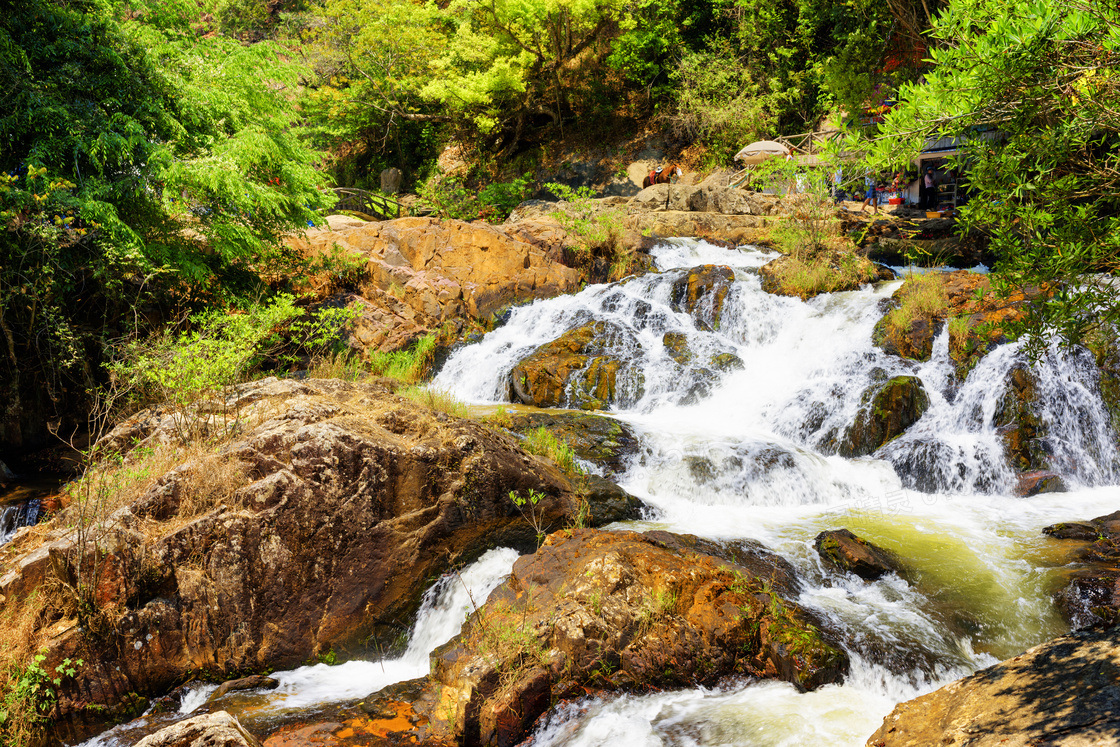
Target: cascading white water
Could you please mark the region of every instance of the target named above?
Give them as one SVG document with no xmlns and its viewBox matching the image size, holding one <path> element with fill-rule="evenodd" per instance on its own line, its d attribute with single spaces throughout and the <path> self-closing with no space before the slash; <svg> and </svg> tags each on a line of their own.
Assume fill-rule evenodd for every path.
<svg viewBox="0 0 1120 747">
<path fill-rule="evenodd" d="M 506 325 L 453 355 L 432 385 L 476 404 L 507 401 L 512 367 L 540 346 L 589 321 L 605 321 L 618 332 L 606 344 L 624 362 L 619 377 L 634 376 L 645 384 L 639 396 L 621 397 L 611 413 L 639 431 L 643 446 L 619 482 L 657 511 L 654 519 L 639 524 L 720 539 L 757 538 L 792 562 L 807 583 L 800 602 L 822 613 L 850 642 L 853 670 L 845 683 L 802 695 L 785 683 L 738 684 L 719 692 L 702 690 L 589 702 L 558 709 L 537 735 L 536 745 L 650 744 L 861 745 L 894 704 L 1022 650 L 1063 630 L 1049 597 L 1053 590 L 1049 567 L 1060 561 L 1039 531 L 1046 524 L 1108 513 L 1117 507 L 1115 438 L 1095 389 L 1095 372 L 1086 355 L 1050 350 L 1032 366 L 1017 345 L 1004 345 L 983 358 L 962 386 L 955 383 L 945 332 L 937 338 L 930 361 L 919 363 L 888 355 L 871 345 L 872 331 L 897 283 L 802 301 L 762 293 L 756 269 L 774 256 L 755 250 L 727 250 L 691 240 L 676 240 L 653 251 L 663 272 L 517 308 Z M 1034 410 L 1048 428 L 1051 459 L 1075 492 L 1022 499 L 1010 497 L 1015 482 L 996 423 L 1011 368 L 1030 365 L 1035 382 Z M 835 455 L 835 443 L 854 419 L 868 386 L 898 375 L 917 376 L 930 396 L 930 408 L 909 431 L 870 457 L 849 460 Z M 891 574 L 871 584 L 825 570 L 811 542 L 821 530 L 845 527 L 907 559 L 911 584 Z M 736 273 L 718 331 L 705 331 L 670 305 L 669 288 L 685 268 L 708 263 L 731 265 Z M 663 347 L 665 333 L 683 334 L 697 358 L 728 351 L 742 359 L 743 369 L 720 374 L 704 369 L 709 386 L 697 389 L 698 371 L 673 363 Z"/>
<path fill-rule="evenodd" d="M 483 604 L 489 593 L 508 577 L 519 553 L 507 547 L 489 551 L 460 573 L 447 574 L 425 592 L 406 651 L 399 658 L 380 661 L 353 660 L 339 665 L 318 664 L 272 674 L 280 685 L 272 691 L 234 692 L 212 703 L 214 708 L 230 711 L 250 729 L 258 722 L 275 720 L 284 714 L 363 697 L 394 683 L 423 676 L 429 672 L 429 655 L 432 650 L 457 634 L 474 606 Z M 189 716 L 207 703 L 216 685 L 199 683 L 186 687 L 175 714 L 153 715 L 113 728 L 84 743 L 79 747 L 125 747 L 157 729 Z"/>
<path fill-rule="evenodd" d="M 32 499 L 0 506 L 0 545 L 7 543 L 19 528 L 33 525 L 38 521 L 40 509 L 40 499 Z"/>
</svg>

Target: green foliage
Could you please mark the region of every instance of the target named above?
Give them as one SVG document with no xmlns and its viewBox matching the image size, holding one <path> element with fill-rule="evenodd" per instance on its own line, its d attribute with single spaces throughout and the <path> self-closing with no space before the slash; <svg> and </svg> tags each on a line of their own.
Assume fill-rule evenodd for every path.
<svg viewBox="0 0 1120 747">
<path fill-rule="evenodd" d="M 134 309 L 154 301 L 175 305 L 259 293 L 263 276 L 292 268 L 294 259 L 279 247 L 282 235 L 316 220 L 316 210 L 330 202 L 312 165 L 314 157 L 291 131 L 297 117 L 284 90 L 298 83 L 300 67 L 281 61 L 279 48 L 265 43 L 246 48 L 228 39 L 187 37 L 176 24 L 190 16 L 181 4 L 169 4 L 166 15 L 152 14 L 163 26 L 116 18 L 113 3 L 57 3 L 46 0 L 26 0 L 0 16 L 0 87 L 7 95 L 0 116 L 0 282 L 0 378 L 9 383 L 7 420 L 10 424 L 25 397 L 44 389 L 61 416 L 75 393 L 91 388 L 97 378 L 96 364 L 108 338 L 134 330 L 143 318 Z"/>
<path fill-rule="evenodd" d="M 932 26 L 934 68 L 922 86 L 908 85 L 901 91 L 901 101 L 882 128 L 886 137 L 874 143 L 873 163 L 895 165 L 910 157 L 928 137 L 956 136 L 964 142 L 964 153 L 957 163 L 970 197 L 959 218 L 960 228 L 988 233 L 997 258 L 995 284 L 1002 293 L 1018 285 L 1051 283 L 1057 292 L 1034 303 L 1020 331 L 1029 331 L 1036 350 L 1052 335 L 1074 343 L 1099 327 L 1120 318 L 1113 290 L 1097 283 L 1091 273 L 1116 270 L 1120 247 L 1120 11 L 1115 4 L 1092 0 L 1059 6 L 1037 0 L 951 0 Z"/>
<path fill-rule="evenodd" d="M 540 501 L 545 498 L 545 494 L 539 492 L 534 489 L 529 489 L 524 497 L 516 491 L 510 491 L 508 495 L 510 500 L 535 531 L 538 549 L 543 542 L 546 534 L 547 524 L 544 513 L 544 507 L 539 506 Z"/>
<path fill-rule="evenodd" d="M 522 444 L 527 452 L 545 457 L 555 462 L 560 469 L 570 476 L 579 476 L 585 474 L 585 470 L 580 466 L 575 453 L 567 443 L 558 439 L 552 432 L 542 426 L 527 433 Z"/>
<path fill-rule="evenodd" d="M 771 136 L 774 120 L 766 106 L 761 87 L 752 79 L 750 70 L 741 63 L 728 40 L 714 40 L 707 49 L 683 55 L 674 75 L 677 108 L 672 123 L 676 134 L 690 141 L 702 141 L 706 147 L 709 160 L 714 164 L 729 164 L 733 155 L 747 143 Z"/>
<path fill-rule="evenodd" d="M 0 701 L 0 747 L 29 747 L 37 741 L 41 729 L 49 723 L 48 713 L 57 699 L 57 689 L 61 684 L 64 677 L 74 677 L 78 668 L 84 665 L 83 659 L 72 660 L 66 657 L 51 673 L 42 665 L 46 659 L 45 653 L 38 653 L 23 667 L 16 667 L 5 673 L 7 684 Z"/>
<path fill-rule="evenodd" d="M 509 182 L 493 182 L 480 189 L 469 189 L 459 177 L 436 178 L 417 189 L 422 201 L 442 217 L 470 221 L 483 219 L 493 223 L 500 223 L 506 220 L 513 209 L 528 197 L 533 189 L 530 174 L 526 174 Z"/>
<path fill-rule="evenodd" d="M 294 361 L 298 354 L 322 355 L 338 344 L 339 332 L 353 320 L 355 312 L 352 308 L 323 308 L 311 315 L 296 306 L 293 296 L 282 294 L 266 305 L 253 305 L 239 313 L 212 311 L 191 316 L 189 330 L 177 334 L 168 331 L 127 347 L 112 368 L 115 377 L 135 389 L 143 399 L 167 403 L 177 410 L 183 436 L 194 435 L 196 427 L 206 426 L 210 418 L 199 416 L 194 406 L 201 400 L 216 400 L 220 412 L 227 416 L 232 389 L 269 360 Z"/>
<path fill-rule="evenodd" d="M 369 365 L 370 371 L 375 375 L 389 377 L 408 384 L 418 383 L 427 375 L 433 361 L 436 347 L 436 334 L 429 334 L 422 337 L 408 349 L 390 352 L 375 351 L 370 354 Z"/>
</svg>

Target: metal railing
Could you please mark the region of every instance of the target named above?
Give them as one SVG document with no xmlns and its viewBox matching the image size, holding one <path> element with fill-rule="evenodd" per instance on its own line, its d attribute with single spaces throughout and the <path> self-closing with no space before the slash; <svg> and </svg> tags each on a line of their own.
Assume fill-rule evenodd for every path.
<svg viewBox="0 0 1120 747">
<path fill-rule="evenodd" d="M 388 220 L 401 217 L 402 205 L 398 202 L 379 193 L 355 188 L 334 188 L 333 190 L 339 198 L 334 210 L 344 210 L 364 214 L 380 220 Z"/>
</svg>

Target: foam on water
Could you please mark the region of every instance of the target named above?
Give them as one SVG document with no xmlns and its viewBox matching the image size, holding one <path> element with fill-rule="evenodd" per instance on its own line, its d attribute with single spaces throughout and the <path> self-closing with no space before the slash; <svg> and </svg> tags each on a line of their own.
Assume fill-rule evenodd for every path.
<svg viewBox="0 0 1120 747">
<path fill-rule="evenodd" d="M 588 321 L 606 321 L 635 332 L 624 344 L 608 348 L 644 375 L 645 392 L 616 401 L 612 412 L 639 432 L 641 449 L 619 482 L 655 510 L 637 529 L 656 527 L 718 539 L 756 538 L 791 561 L 807 584 L 799 602 L 823 615 L 848 641 L 853 668 L 845 683 L 804 694 L 783 683 L 744 683 L 719 691 L 703 690 L 587 701 L 559 709 L 536 735 L 537 744 L 861 745 L 895 704 L 1021 651 L 1065 629 L 1051 603 L 1052 566 L 1062 563 L 1038 533 L 1048 523 L 1109 513 L 1118 505 L 1116 444 L 1096 388 L 1096 372 L 1087 353 L 1051 350 L 1032 364 L 1017 344 L 1001 346 L 981 360 L 963 385 L 956 384 L 945 331 L 936 338 L 930 361 L 914 362 L 888 355 L 872 345 L 872 331 L 899 282 L 801 301 L 762 293 L 756 269 L 774 256 L 758 251 L 725 251 L 702 242 L 676 240 L 653 251 L 661 273 L 523 307 L 499 330 L 453 356 L 434 384 L 461 398 L 492 402 L 506 401 L 512 366 L 539 346 Z M 1004 406 L 1010 372 L 1020 366 L 1033 372 L 1036 411 L 1049 430 L 1051 459 L 1075 491 L 1025 500 L 1010 496 L 1016 480 L 1006 462 L 997 415 Z M 854 419 L 869 386 L 903 374 L 920 378 L 931 405 L 915 426 L 871 457 L 847 459 L 835 455 L 835 445 Z M 819 531 L 844 526 L 907 559 L 908 581 L 891 574 L 871 584 L 827 571 L 812 544 Z M 685 268 L 708 263 L 731 265 L 737 273 L 717 332 L 702 332 L 690 317 L 669 308 L 669 288 Z M 699 397 L 681 397 L 694 383 L 686 370 L 667 364 L 660 338 L 669 331 L 740 356 L 744 368 L 718 377 Z"/>
</svg>

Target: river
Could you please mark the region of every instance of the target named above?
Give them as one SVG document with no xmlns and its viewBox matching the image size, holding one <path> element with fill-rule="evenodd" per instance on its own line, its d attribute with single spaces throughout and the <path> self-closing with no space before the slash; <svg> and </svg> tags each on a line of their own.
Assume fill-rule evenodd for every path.
<svg viewBox="0 0 1120 747">
<path fill-rule="evenodd" d="M 930 362 L 917 363 L 888 356 L 870 343 L 872 330 L 899 281 L 803 301 L 762 293 L 757 269 L 775 256 L 753 248 L 728 250 L 692 240 L 675 240 L 653 251 L 661 272 L 517 308 L 503 326 L 453 355 L 431 385 L 475 405 L 507 401 L 509 372 L 521 358 L 568 330 L 593 320 L 610 323 L 617 352 L 627 360 L 618 373 L 623 402 L 610 412 L 640 433 L 641 449 L 618 481 L 649 506 L 646 518 L 625 527 L 691 533 L 714 539 L 750 538 L 760 541 L 792 562 L 806 583 L 799 603 L 816 610 L 844 634 L 853 667 L 845 682 L 802 694 L 787 683 L 739 681 L 720 688 L 591 699 L 554 710 L 535 736 L 534 745 L 862 745 L 895 705 L 1066 631 L 1051 601 L 1065 557 L 1063 545 L 1041 536 L 1041 528 L 1054 522 L 1085 519 L 1114 511 L 1120 503 L 1115 438 L 1094 387 L 1096 374 L 1086 353 L 1050 350 L 1035 365 L 1040 418 L 1050 426 L 1052 456 L 1071 492 L 1014 498 L 1015 476 L 1006 465 L 994 419 L 1009 369 L 1027 361 L 1017 345 L 1005 345 L 986 355 L 961 386 L 954 383 L 946 333 L 937 338 Z M 429 590 L 404 657 L 393 661 L 319 665 L 277 674 L 278 691 L 240 695 L 222 702 L 253 730 L 289 713 L 361 696 L 387 684 L 427 673 L 427 652 L 456 633 L 472 598 L 480 603 L 510 570 L 516 553 L 494 550 L 462 574 Z M 854 416 L 870 383 L 901 374 L 918 376 L 931 398 L 930 408 L 910 430 L 871 457 L 847 459 L 829 453 L 829 446 Z M 824 568 L 812 545 L 819 531 L 842 527 L 900 555 L 909 569 L 908 581 L 891 574 L 873 583 L 838 575 Z M 731 265 L 736 276 L 717 330 L 704 329 L 702 309 L 691 316 L 670 308 L 670 285 L 687 268 L 706 263 Z M 666 332 L 685 336 L 697 362 L 723 352 L 739 356 L 744 366 L 721 374 L 695 363 L 678 364 L 664 345 Z M 196 688 L 184 698 L 177 719 L 204 702 L 208 689 Z M 135 741 L 117 728 L 90 743 L 121 746 Z"/>
</svg>

